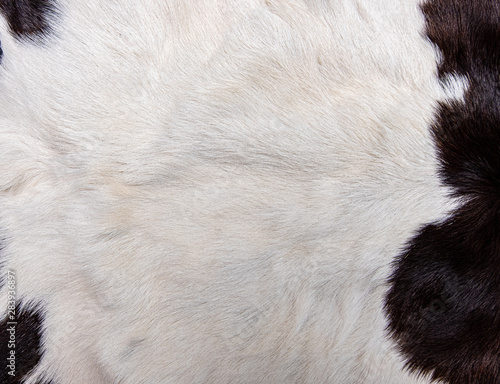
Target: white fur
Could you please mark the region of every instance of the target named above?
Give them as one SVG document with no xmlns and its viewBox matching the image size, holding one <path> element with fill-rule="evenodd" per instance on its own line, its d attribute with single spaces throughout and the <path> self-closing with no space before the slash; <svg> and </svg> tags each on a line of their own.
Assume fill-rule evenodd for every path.
<svg viewBox="0 0 500 384">
<path fill-rule="evenodd" d="M 444 89 L 450 101 L 454 101 L 465 102 L 465 94 L 469 87 L 469 81 L 466 77 L 457 75 L 447 75 L 444 79 L 442 83 Z"/>
<path fill-rule="evenodd" d="M 46 313 L 43 358 L 28 384 L 44 373 L 62 384 L 326 383 L 341 384 L 413 384 L 429 382 L 404 371 L 402 358 L 386 335 L 382 305 L 391 263 L 404 244 L 421 225 L 443 219 L 453 204 L 436 176 L 437 161 L 429 130 L 438 101 L 455 96 L 441 87 L 435 75 L 439 54 L 423 35 L 424 21 L 415 0 L 381 0 L 199 0 L 89 1 L 61 0 L 53 35 L 42 46 L 14 40 L 3 21 L 0 29 L 4 58 L 0 73 L 0 228 L 5 241 L 6 268 L 17 270 L 18 298 L 44 303 Z M 0 308 L 6 308 L 6 294 L 1 290 Z"/>
</svg>

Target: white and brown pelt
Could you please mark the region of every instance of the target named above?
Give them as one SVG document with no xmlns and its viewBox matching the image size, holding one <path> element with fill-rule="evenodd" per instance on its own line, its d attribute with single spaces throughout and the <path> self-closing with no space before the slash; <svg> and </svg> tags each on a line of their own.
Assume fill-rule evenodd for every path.
<svg viewBox="0 0 500 384">
<path fill-rule="evenodd" d="M 500 377 L 500 5 L 496 0 L 189 0 L 1 0 L 0 36 L 3 53 L 0 68 L 0 319 L 1 382 L 36 384 L 499 384 Z"/>
</svg>

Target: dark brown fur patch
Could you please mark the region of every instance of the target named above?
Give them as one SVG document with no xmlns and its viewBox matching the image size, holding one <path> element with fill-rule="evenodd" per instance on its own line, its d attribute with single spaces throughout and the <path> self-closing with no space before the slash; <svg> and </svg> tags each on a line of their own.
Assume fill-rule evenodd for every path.
<svg viewBox="0 0 500 384">
<path fill-rule="evenodd" d="M 8 313 L 14 318 L 7 318 L 0 322 L 0 358 L 2 362 L 0 377 L 0 383 L 11 384 L 17 384 L 22 382 L 33 368 L 37 365 L 43 355 L 43 351 L 41 346 L 43 315 L 39 308 L 31 309 L 26 309 L 16 304 L 15 311 Z M 6 365 L 13 363 L 14 370 Z M 7 360 L 13 354 L 15 359 Z"/>
<path fill-rule="evenodd" d="M 433 132 L 441 163 L 440 175 L 444 184 L 452 188 L 454 195 L 465 203 L 444 222 L 426 225 L 410 243 L 396 262 L 386 301 L 390 332 L 397 341 L 410 369 L 423 373 L 430 373 L 434 379 L 454 384 L 500 384 L 500 0 L 433 0 L 425 3 L 422 8 L 427 20 L 427 32 L 431 41 L 438 46 L 444 57 L 438 68 L 441 80 L 448 75 L 465 75 L 470 85 L 463 103 L 442 104 L 437 114 Z"/>
<path fill-rule="evenodd" d="M 51 17 L 55 14 L 56 9 L 54 0 L 0 0 L 0 10 L 6 19 L 10 29 L 15 36 L 20 39 L 27 39 L 32 40 L 45 36 L 51 32 L 50 21 Z"/>
</svg>

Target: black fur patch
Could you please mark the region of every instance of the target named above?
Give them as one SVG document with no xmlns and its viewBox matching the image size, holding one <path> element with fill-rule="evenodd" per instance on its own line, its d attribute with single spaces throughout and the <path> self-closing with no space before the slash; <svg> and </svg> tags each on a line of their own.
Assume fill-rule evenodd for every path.
<svg viewBox="0 0 500 384">
<path fill-rule="evenodd" d="M 21 305 L 17 305 L 15 311 L 15 319 L 7 318 L 0 323 L 0 354 L 1 364 L 0 383 L 13 384 L 21 383 L 23 379 L 38 363 L 42 356 L 41 340 L 43 316 L 41 311 L 37 309 L 33 310 L 21 309 Z M 15 360 L 12 359 L 8 360 L 14 351 Z M 14 375 L 9 374 L 12 370 L 15 366 Z M 8 367 L 11 362 L 15 362 L 14 366 Z M 14 341 L 14 345 L 10 343 Z"/>
<path fill-rule="evenodd" d="M 445 223 L 428 225 L 411 241 L 406 250 L 397 260 L 386 300 L 386 308 L 390 322 L 389 328 L 407 359 L 409 369 L 430 374 L 435 378 L 453 384 L 500 384 L 500 0 L 435 0 L 426 2 L 422 8 L 426 17 L 428 37 L 442 50 L 444 59 L 439 68 L 440 78 L 453 74 L 466 76 L 470 84 L 463 104 L 441 105 L 433 129 L 441 163 L 441 178 L 464 203 Z"/>
<path fill-rule="evenodd" d="M 18 38 L 26 38 L 32 40 L 43 36 L 49 34 L 51 30 L 49 21 L 55 12 L 55 7 L 54 0 L 0 0 L 0 10 L 6 19 L 13 34 Z"/>
</svg>

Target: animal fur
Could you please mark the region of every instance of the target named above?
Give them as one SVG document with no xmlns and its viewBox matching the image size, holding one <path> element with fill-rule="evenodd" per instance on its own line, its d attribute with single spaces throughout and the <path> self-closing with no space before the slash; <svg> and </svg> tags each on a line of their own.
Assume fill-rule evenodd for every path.
<svg viewBox="0 0 500 384">
<path fill-rule="evenodd" d="M 388 331 L 391 319 L 385 307 L 399 257 L 425 225 L 444 223 L 464 204 L 464 198 L 442 176 L 442 159 L 433 129 L 442 106 L 466 106 L 471 77 L 464 71 L 437 72 L 444 55 L 437 42 L 427 37 L 428 20 L 417 0 L 190 0 L 2 1 L 4 16 L 0 23 L 3 56 L 0 71 L 0 198 L 1 272 L 15 271 L 18 309 L 40 327 L 25 326 L 34 346 L 40 349 L 13 382 L 67 384 L 260 384 L 429 384 L 436 366 L 407 365 L 412 351 L 401 347 L 401 337 Z M 25 26 L 10 14 L 26 15 L 26 9 L 39 15 L 37 21 Z M 0 313 L 7 316 L 7 284 L 0 289 Z M 493 384 L 499 382 L 472 377 L 470 383 Z M 498 353 L 487 373 L 500 366 Z M 498 288 L 498 274 L 488 280 Z M 500 308 L 492 307 L 498 323 Z M 498 344 L 500 333 L 491 334 Z M 498 88 L 493 101 L 498 107 Z"/>
</svg>

